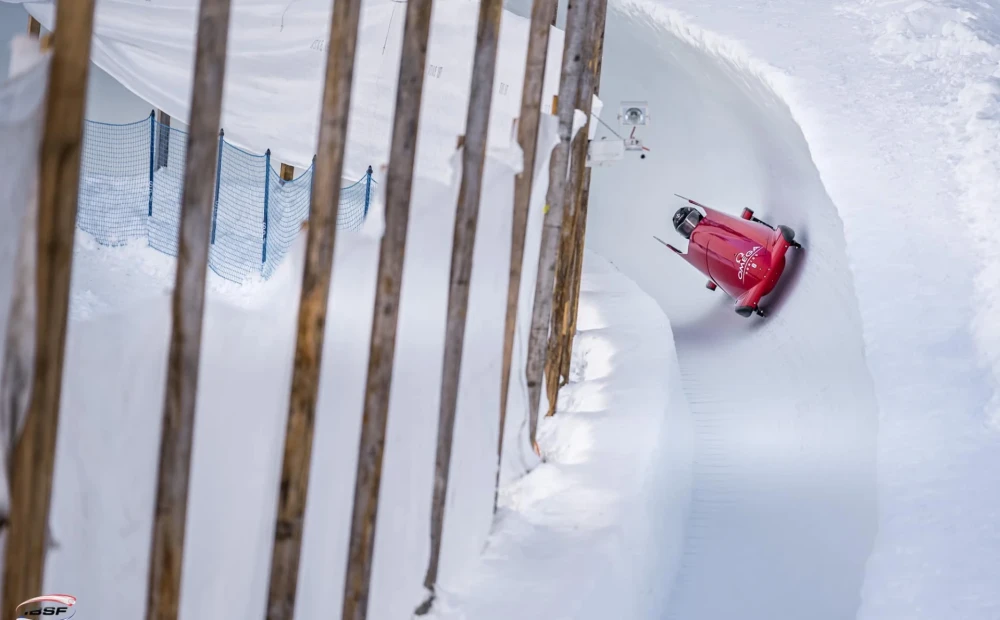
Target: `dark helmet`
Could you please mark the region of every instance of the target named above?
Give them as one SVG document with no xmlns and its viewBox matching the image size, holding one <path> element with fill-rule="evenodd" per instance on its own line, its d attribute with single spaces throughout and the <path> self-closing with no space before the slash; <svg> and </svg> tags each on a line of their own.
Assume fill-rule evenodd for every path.
<svg viewBox="0 0 1000 620">
<path fill-rule="evenodd" d="M 702 218 L 702 214 L 692 207 L 688 206 L 679 209 L 673 216 L 673 224 L 678 233 L 688 239 Z"/>
</svg>

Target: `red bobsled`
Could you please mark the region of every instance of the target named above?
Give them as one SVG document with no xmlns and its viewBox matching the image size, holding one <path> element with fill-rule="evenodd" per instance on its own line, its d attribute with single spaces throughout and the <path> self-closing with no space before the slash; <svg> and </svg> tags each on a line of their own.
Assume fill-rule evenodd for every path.
<svg viewBox="0 0 1000 620">
<path fill-rule="evenodd" d="M 705 211 L 705 216 L 692 206 L 681 207 L 673 217 L 674 228 L 683 236 L 689 239 L 688 252 L 684 253 L 660 239 L 655 238 L 710 278 L 706 287 L 713 291 L 718 287 L 735 300 L 737 314 L 747 318 L 754 313 L 764 317 L 764 312 L 759 305 L 761 298 L 771 292 L 780 278 L 784 268 L 786 251 L 790 247 L 800 249 L 801 245 L 794 241 L 795 232 L 790 228 L 781 224 L 775 228 L 756 218 L 750 209 L 744 209 L 740 218 L 717 211 L 692 200 L 678 196 Z"/>
</svg>

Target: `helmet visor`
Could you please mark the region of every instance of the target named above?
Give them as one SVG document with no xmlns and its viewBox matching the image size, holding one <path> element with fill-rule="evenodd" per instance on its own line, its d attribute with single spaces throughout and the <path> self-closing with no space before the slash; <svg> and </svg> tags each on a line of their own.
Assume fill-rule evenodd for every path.
<svg viewBox="0 0 1000 620">
<path fill-rule="evenodd" d="M 692 209 L 676 227 L 678 232 L 686 238 L 690 238 L 690 236 L 702 218 L 701 214 L 697 211 Z"/>
</svg>

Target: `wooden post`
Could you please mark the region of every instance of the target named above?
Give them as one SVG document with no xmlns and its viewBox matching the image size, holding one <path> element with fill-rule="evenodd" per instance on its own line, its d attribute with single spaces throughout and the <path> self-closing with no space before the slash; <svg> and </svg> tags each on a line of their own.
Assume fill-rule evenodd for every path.
<svg viewBox="0 0 1000 620">
<path fill-rule="evenodd" d="M 466 323 L 475 240 L 477 229 L 495 73 L 503 0 L 480 0 L 472 74 L 473 78 L 467 111 L 466 132 L 463 138 L 462 170 L 454 232 L 448 299 L 439 420 L 432 505 L 429 561 L 424 583 L 430 595 L 416 610 L 417 615 L 427 614 L 433 604 L 441 550 L 446 497 L 448 486 Z"/>
<path fill-rule="evenodd" d="M 526 377 L 529 395 L 529 436 L 534 449 L 539 452 L 536 440 L 537 424 L 553 290 L 558 246 L 564 211 L 563 207 L 575 101 L 584 67 L 582 51 L 589 0 L 569 0 L 567 11 L 567 25 L 558 98 L 559 140 L 551 156 L 549 185 L 546 197 L 546 205 L 529 338 Z"/>
<path fill-rule="evenodd" d="M 172 303 L 172 324 L 158 470 L 158 478 L 145 617 L 149 620 L 173 620 L 178 617 L 184 546 L 192 440 L 200 359 L 206 276 L 215 187 L 221 111 L 230 15 L 230 0 L 200 0 L 192 91 L 190 134 L 186 157 L 175 288 Z"/>
<path fill-rule="evenodd" d="M 268 620 L 292 620 L 294 615 L 316 410 L 335 245 L 336 230 L 358 34 L 361 0 L 339 0 L 333 4 L 319 135 L 313 174 L 305 263 L 299 307 L 297 335 L 275 530 L 270 572 L 270 582 L 266 616 Z M 281 178 L 286 181 L 292 178 L 293 168 L 282 163 Z"/>
<path fill-rule="evenodd" d="M 28 26 L 28 34 L 36 38 L 40 36 L 41 24 L 33 16 L 29 15 Z"/>
<path fill-rule="evenodd" d="M 512 360 L 523 265 L 524 248 L 530 200 L 533 187 L 543 90 L 551 25 L 555 20 L 558 0 L 533 0 L 524 82 L 518 126 L 518 141 L 523 153 L 523 171 L 515 177 L 515 185 L 511 253 L 505 325 L 502 367 L 496 479 L 494 493 L 494 513 L 496 509 L 500 476 Z"/>
<path fill-rule="evenodd" d="M 571 276 L 573 289 L 570 294 L 569 325 L 563 352 L 560 372 L 564 384 L 569 381 L 571 355 L 576 332 L 583 265 L 592 168 L 585 166 L 580 196 L 577 227 L 577 248 L 576 259 Z M 593 91 L 595 95 L 599 94 L 600 86 L 607 7 L 607 0 L 599 0 L 594 26 L 597 32 L 597 36 L 593 59 Z"/>
<path fill-rule="evenodd" d="M 595 91 L 598 43 L 603 34 L 606 0 L 593 0 L 593 20 L 589 25 L 583 52 L 587 58 L 587 69 L 582 76 L 576 106 L 586 114 L 586 125 L 573 140 L 570 170 L 570 190 L 566 195 L 566 210 L 561 234 L 552 311 L 551 324 L 545 368 L 546 388 L 549 404 L 547 415 L 551 416 L 555 413 L 559 388 L 564 382 L 565 376 L 561 372 L 564 366 L 568 369 L 570 353 L 570 308 L 575 287 L 577 256 L 580 252 L 580 214 L 585 175 L 588 170 L 586 163 L 593 96 Z"/>
<path fill-rule="evenodd" d="M 38 183 L 35 356 L 30 401 L 22 432 L 16 443 L 11 461 L 10 510 L 3 573 L 3 619 L 13 620 L 16 605 L 42 593 L 50 506 L 61 393 L 81 158 L 82 140 L 95 0 L 57 3 L 56 18 L 61 25 L 59 42 L 52 52 L 45 113 L 45 125 L 41 148 Z"/>
<path fill-rule="evenodd" d="M 341 620 L 362 620 L 366 619 L 374 546 L 375 532 L 398 317 L 401 281 L 409 217 L 421 101 L 423 93 L 428 41 L 433 0 L 409 0 L 407 4 L 385 192 L 384 234 L 381 241 L 371 340 L 367 374 L 347 567 Z"/>
<path fill-rule="evenodd" d="M 165 111 L 159 110 L 157 114 L 157 120 L 159 124 L 159 130 L 157 133 L 156 158 L 155 170 L 159 170 L 168 166 L 169 160 L 170 130 L 171 118 Z"/>
<path fill-rule="evenodd" d="M 282 163 L 280 167 L 280 177 L 281 181 L 285 182 L 290 181 L 294 178 L 294 167 L 284 163 Z"/>
</svg>

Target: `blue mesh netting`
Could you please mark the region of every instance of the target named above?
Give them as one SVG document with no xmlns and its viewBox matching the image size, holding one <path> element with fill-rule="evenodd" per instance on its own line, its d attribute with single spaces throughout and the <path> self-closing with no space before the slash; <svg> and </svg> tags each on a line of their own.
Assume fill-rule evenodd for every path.
<svg viewBox="0 0 1000 620">
<path fill-rule="evenodd" d="M 143 121 L 120 125 L 87 121 L 85 125 L 77 225 L 103 245 L 114 246 L 145 238 L 150 246 L 166 254 L 176 255 L 187 141 L 186 132 L 158 123 L 152 116 Z M 292 180 L 283 181 L 271 165 L 270 154 L 256 155 L 229 144 L 222 138 L 217 176 L 209 267 L 224 279 L 240 283 L 256 273 L 267 279 L 276 271 L 309 212 L 313 166 Z M 377 185 L 369 172 L 360 180 L 342 189 L 337 224 L 340 229 L 358 230 L 362 226 Z"/>
</svg>

